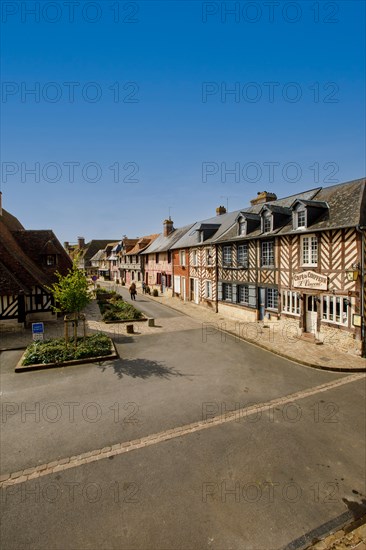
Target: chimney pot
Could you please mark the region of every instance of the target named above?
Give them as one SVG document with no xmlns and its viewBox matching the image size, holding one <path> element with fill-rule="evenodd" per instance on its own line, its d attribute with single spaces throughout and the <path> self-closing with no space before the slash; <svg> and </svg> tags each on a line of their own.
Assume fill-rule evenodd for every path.
<svg viewBox="0 0 366 550">
<path fill-rule="evenodd" d="M 216 215 L 219 216 L 226 213 L 226 208 L 224 206 L 220 206 L 216 208 Z"/>
<path fill-rule="evenodd" d="M 276 194 L 270 192 L 264 191 L 257 193 L 257 197 L 253 199 L 250 201 L 252 206 L 259 204 L 261 204 L 272 201 L 277 200 L 277 198 Z"/>
</svg>

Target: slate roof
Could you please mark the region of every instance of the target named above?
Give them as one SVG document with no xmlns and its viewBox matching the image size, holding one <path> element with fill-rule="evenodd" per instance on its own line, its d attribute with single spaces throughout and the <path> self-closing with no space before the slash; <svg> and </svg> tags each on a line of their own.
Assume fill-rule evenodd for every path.
<svg viewBox="0 0 366 550">
<path fill-rule="evenodd" d="M 112 243 L 117 243 L 117 240 L 103 239 L 97 239 L 95 240 L 91 240 L 90 242 L 86 243 L 85 247 L 80 250 L 78 247 L 74 247 L 73 254 L 74 256 L 80 254 L 80 259 L 84 260 L 86 268 L 90 263 L 91 259 L 100 249 L 104 250 L 106 247 Z"/>
<path fill-rule="evenodd" d="M 141 254 L 146 254 L 162 252 L 167 251 L 173 248 L 175 243 L 192 228 L 194 224 L 190 224 L 180 228 L 174 229 L 172 233 L 166 237 L 162 233 L 155 239 L 153 243 L 146 248 Z"/>
<path fill-rule="evenodd" d="M 317 202 L 319 206 L 324 208 L 324 204 L 329 207 L 320 212 L 319 218 L 300 233 L 310 233 L 321 230 L 353 227 L 366 224 L 366 203 L 365 178 L 339 184 L 324 188 L 318 188 L 307 191 L 281 199 L 258 205 L 260 209 L 265 205 L 273 207 L 279 206 L 287 208 L 291 207 L 296 200 L 300 200 L 309 206 L 315 207 L 314 202 Z M 251 232 L 246 236 L 238 236 L 236 223 L 223 235 L 215 240 L 217 242 L 225 242 L 257 238 L 267 238 L 271 236 L 286 234 L 298 234 L 300 231 L 292 226 L 292 216 L 289 215 L 288 223 L 276 229 L 270 233 L 263 234 L 260 228 Z M 245 209 L 241 211 L 245 214 L 246 211 L 253 211 L 253 207 L 250 209 Z"/>
<path fill-rule="evenodd" d="M 104 250 L 102 249 L 101 249 L 89 260 L 92 261 L 99 261 L 103 258 L 104 254 Z"/>
<path fill-rule="evenodd" d="M 0 218 L 0 294 L 15 294 L 22 290 L 28 294 L 33 286 L 43 286 L 52 284 L 56 279 L 55 274 L 56 270 L 65 275 L 73 264 L 52 230 L 25 230 L 18 220 L 3 209 Z M 47 266 L 43 257 L 49 253 L 57 255 L 58 261 L 57 266 Z"/>
</svg>

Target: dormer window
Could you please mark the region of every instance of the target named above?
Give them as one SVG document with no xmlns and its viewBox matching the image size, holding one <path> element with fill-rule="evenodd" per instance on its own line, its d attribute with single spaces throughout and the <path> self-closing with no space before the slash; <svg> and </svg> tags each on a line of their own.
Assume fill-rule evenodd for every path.
<svg viewBox="0 0 366 550">
<path fill-rule="evenodd" d="M 246 222 L 245 220 L 241 220 L 239 221 L 238 230 L 238 234 L 243 236 L 246 235 Z"/>
<path fill-rule="evenodd" d="M 299 229 L 306 228 L 306 211 L 304 210 L 298 210 L 296 214 L 296 228 Z"/>
<path fill-rule="evenodd" d="M 272 229 L 272 214 L 269 212 L 265 212 L 263 215 L 263 222 L 262 220 L 263 228 L 263 232 L 266 233 L 270 232 Z"/>
</svg>

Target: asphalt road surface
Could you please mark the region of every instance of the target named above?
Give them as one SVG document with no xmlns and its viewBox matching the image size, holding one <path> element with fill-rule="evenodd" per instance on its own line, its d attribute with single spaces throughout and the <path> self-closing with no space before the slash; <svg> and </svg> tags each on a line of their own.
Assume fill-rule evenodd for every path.
<svg viewBox="0 0 366 550">
<path fill-rule="evenodd" d="M 147 315 L 156 317 L 156 332 L 131 336 L 119 335 L 116 343 L 120 360 L 65 368 L 14 374 L 14 367 L 22 352 L 10 351 L 1 353 L 1 473 L 9 473 L 155 434 L 215 417 L 219 421 L 207 430 L 202 424 L 181 436 L 167 441 L 157 441 L 142 448 L 86 464 L 2 489 L 1 499 L 2 513 L 1 549 L 138 549 L 143 550 L 182 549 L 249 549 L 302 548 L 314 537 L 361 513 L 365 508 L 365 378 L 320 371 L 301 366 L 218 332 L 205 330 L 194 320 L 139 295 L 136 303 Z M 263 404 L 282 397 L 276 406 L 266 408 Z M 232 420 L 226 421 L 229 411 L 237 411 Z"/>
</svg>

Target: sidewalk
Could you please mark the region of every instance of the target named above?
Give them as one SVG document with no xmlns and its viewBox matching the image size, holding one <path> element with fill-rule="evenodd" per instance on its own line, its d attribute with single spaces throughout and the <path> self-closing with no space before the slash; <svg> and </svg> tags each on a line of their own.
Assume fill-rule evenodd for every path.
<svg viewBox="0 0 366 550">
<path fill-rule="evenodd" d="M 172 298 L 164 296 L 154 297 L 143 295 L 162 304 L 179 311 L 204 324 L 203 328 L 208 336 L 216 331 L 220 330 L 244 340 L 290 360 L 311 367 L 326 370 L 345 372 L 366 372 L 366 359 L 339 350 L 334 346 L 327 344 L 318 345 L 310 341 L 305 341 L 291 334 L 287 335 L 276 331 L 276 325 L 269 323 L 246 323 L 231 319 L 221 314 L 214 313 L 203 306 L 197 305 L 191 302 L 184 302 L 178 298 Z"/>
<path fill-rule="evenodd" d="M 306 549 L 309 550 L 366 550 L 366 528 L 365 517 L 364 517 L 353 525 L 353 524 L 325 537 L 325 538 L 318 542 L 313 544 Z M 364 524 L 360 525 L 361 521 Z"/>
</svg>

